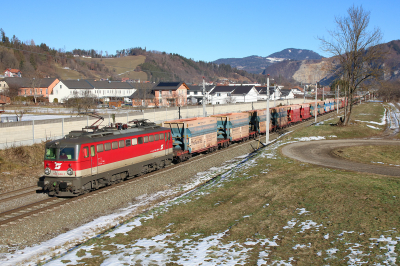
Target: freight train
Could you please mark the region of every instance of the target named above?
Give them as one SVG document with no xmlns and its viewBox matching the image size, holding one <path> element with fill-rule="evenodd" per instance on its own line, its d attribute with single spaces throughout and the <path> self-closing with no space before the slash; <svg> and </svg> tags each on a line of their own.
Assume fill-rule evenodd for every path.
<svg viewBox="0 0 400 266">
<path fill-rule="evenodd" d="M 46 143 L 44 159 L 44 175 L 38 180 L 38 186 L 50 196 L 65 197 L 73 197 L 163 168 L 173 163 L 178 163 L 187 160 L 194 155 L 209 152 L 228 147 L 231 143 L 245 141 L 266 132 L 266 109 L 234 113 L 220 114 L 212 116 L 165 121 L 161 126 L 143 119 L 131 121 L 128 125 L 119 123 L 101 128 L 95 125 L 86 127 L 79 131 L 72 131 L 63 138 Z M 274 107 L 270 108 L 270 118 L 269 131 L 275 131 L 311 118 L 316 114 L 319 115 L 336 110 L 337 103 L 341 109 L 345 106 L 345 98 L 334 100 L 330 99 L 312 103 Z"/>
</svg>

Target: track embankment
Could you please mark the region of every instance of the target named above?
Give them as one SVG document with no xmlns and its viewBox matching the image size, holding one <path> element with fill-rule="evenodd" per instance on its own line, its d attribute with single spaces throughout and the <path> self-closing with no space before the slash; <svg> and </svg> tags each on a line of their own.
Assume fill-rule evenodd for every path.
<svg viewBox="0 0 400 266">
<path fill-rule="evenodd" d="M 342 169 L 351 171 L 364 172 L 368 173 L 400 177 L 400 167 L 392 166 L 385 166 L 376 164 L 367 164 L 354 162 L 335 156 L 332 151 L 336 149 L 344 148 L 353 146 L 376 145 L 396 145 L 400 147 L 400 141 L 394 140 L 365 139 L 360 140 L 352 139 L 346 140 L 326 140 L 306 142 L 298 142 L 287 145 L 282 148 L 282 153 L 286 156 L 304 162 L 318 165 L 326 167 Z"/>
</svg>

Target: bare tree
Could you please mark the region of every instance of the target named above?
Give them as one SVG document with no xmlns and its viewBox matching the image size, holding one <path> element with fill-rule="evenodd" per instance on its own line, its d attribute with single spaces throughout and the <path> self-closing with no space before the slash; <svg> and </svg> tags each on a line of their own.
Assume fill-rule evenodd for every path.
<svg viewBox="0 0 400 266">
<path fill-rule="evenodd" d="M 232 103 L 236 103 L 236 98 L 233 96 L 230 95 L 225 98 L 225 102 L 228 104 Z"/>
<path fill-rule="evenodd" d="M 7 89 L 4 89 L 2 92 L 3 95 L 10 98 L 12 100 L 14 100 L 19 94 L 20 90 L 20 86 L 19 86 L 16 84 L 10 83 Z"/>
<path fill-rule="evenodd" d="M 370 12 L 364 10 L 361 6 L 356 8 L 354 5 L 347 10 L 347 17 L 336 17 L 335 21 L 337 28 L 332 31 L 328 31 L 332 39 L 328 40 L 323 37 L 318 38 L 322 43 L 322 49 L 334 56 L 334 62 L 331 69 L 347 83 L 346 94 L 349 100 L 345 108 L 344 119 L 343 125 L 347 125 L 350 119 L 352 108 L 354 95 L 360 85 L 365 81 L 369 79 L 377 79 L 382 76 L 382 72 L 381 63 L 385 55 L 385 51 L 378 45 L 381 41 L 383 35 L 378 27 L 369 32 L 368 28 L 370 20 Z"/>
<path fill-rule="evenodd" d="M 92 94 L 92 92 L 88 90 L 77 91 L 75 90 L 72 97 L 67 98 L 62 100 L 65 102 L 65 106 L 74 109 L 72 110 L 78 113 L 78 114 L 84 112 L 89 112 L 90 109 L 94 109 L 98 103 L 98 99 L 96 95 Z"/>
</svg>

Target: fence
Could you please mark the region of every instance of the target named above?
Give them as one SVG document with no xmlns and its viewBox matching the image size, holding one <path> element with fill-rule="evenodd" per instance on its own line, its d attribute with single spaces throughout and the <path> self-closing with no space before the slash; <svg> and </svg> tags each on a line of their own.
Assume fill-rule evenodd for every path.
<svg viewBox="0 0 400 266">
<path fill-rule="evenodd" d="M 39 120 L 4 123 L 0 123 L 0 149 L 4 149 L 13 146 L 30 145 L 44 141 L 57 139 L 61 138 L 73 130 L 79 130 L 94 123 L 97 119 L 89 117 L 72 117 L 68 118 L 64 118 L 44 120 Z M 198 106 L 187 106 L 179 108 L 177 107 L 170 108 L 148 109 L 141 112 L 133 112 L 122 114 L 116 114 L 115 117 L 116 122 L 126 123 L 134 119 L 148 119 L 160 125 L 164 121 L 179 119 L 179 110 L 180 112 L 180 118 L 190 118 L 203 116 L 203 106 Z M 207 115 L 246 111 L 254 109 L 266 109 L 266 101 L 261 102 L 247 103 L 240 103 L 225 105 L 208 105 L 206 109 Z M 289 101 L 285 100 L 276 101 L 275 105 L 284 104 L 294 104 L 303 103 L 303 99 L 293 99 Z M 105 115 L 105 120 L 102 125 L 113 122 L 111 114 Z M 270 101 L 270 107 L 274 106 L 274 101 Z"/>
</svg>

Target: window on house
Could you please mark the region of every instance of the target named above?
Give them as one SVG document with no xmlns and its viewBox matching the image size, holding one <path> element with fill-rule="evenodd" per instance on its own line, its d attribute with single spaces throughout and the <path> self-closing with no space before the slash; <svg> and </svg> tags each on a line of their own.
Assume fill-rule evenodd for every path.
<svg viewBox="0 0 400 266">
<path fill-rule="evenodd" d="M 172 90 L 169 90 L 169 94 L 172 94 Z"/>
<path fill-rule="evenodd" d="M 160 97 L 159 101 L 160 105 L 162 103 L 162 99 Z"/>
<path fill-rule="evenodd" d="M 199 93 L 196 91 L 195 90 L 194 95 L 197 95 Z"/>
<path fill-rule="evenodd" d="M 221 96 L 221 93 L 217 93 L 217 96 Z"/>
<path fill-rule="evenodd" d="M 62 89 L 62 85 L 60 85 L 60 89 Z"/>
</svg>

